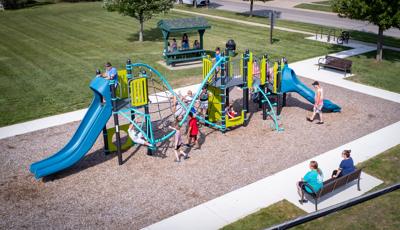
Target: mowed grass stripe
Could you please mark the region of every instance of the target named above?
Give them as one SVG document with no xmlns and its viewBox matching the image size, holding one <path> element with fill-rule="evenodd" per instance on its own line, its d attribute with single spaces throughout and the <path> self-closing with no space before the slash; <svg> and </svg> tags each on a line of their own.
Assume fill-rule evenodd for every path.
<svg viewBox="0 0 400 230">
<path fill-rule="evenodd" d="M 59 113 L 70 111 L 88 106 L 91 100 L 92 93 L 88 86 L 96 68 L 103 68 L 104 62 L 109 61 L 119 69 L 123 69 L 127 58 L 131 58 L 133 62 L 141 62 L 149 64 L 156 68 L 172 82 L 174 87 L 196 83 L 198 81 L 189 81 L 184 78 L 197 79 L 201 74 L 201 68 L 173 71 L 169 70 L 156 63 L 162 59 L 163 41 L 161 32 L 157 27 L 157 23 L 160 19 L 190 17 L 189 15 L 172 12 L 168 14 L 157 16 L 145 23 L 145 43 L 137 42 L 139 23 L 132 18 L 115 13 L 106 12 L 97 1 L 92 3 L 58 4 L 48 5 L 34 8 L 3 12 L 0 16 L 1 23 L 0 28 L 0 51 L 7 54 L 0 54 L 0 78 L 7 84 L 2 84 L 7 90 L 1 91 L 0 104 L 1 109 L 0 126 Z M 276 39 L 273 45 L 268 45 L 268 31 L 262 28 L 238 25 L 217 20 L 209 20 L 212 28 L 205 33 L 205 49 L 214 50 L 216 46 L 225 47 L 225 42 L 231 38 L 235 39 L 238 50 L 241 54 L 248 47 L 256 56 L 267 52 L 275 59 L 285 56 L 292 62 L 306 57 L 322 55 L 336 48 L 332 46 L 326 46 L 316 42 L 305 41 L 302 35 L 285 32 L 277 32 L 273 34 Z M 195 33 L 190 35 L 190 44 L 199 37 Z M 170 36 L 177 39 L 180 46 L 181 33 Z"/>
</svg>

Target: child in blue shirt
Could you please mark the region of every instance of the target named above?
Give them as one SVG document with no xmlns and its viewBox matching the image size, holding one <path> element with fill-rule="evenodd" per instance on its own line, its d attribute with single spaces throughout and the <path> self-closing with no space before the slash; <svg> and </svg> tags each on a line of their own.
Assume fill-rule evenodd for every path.
<svg viewBox="0 0 400 230">
<path fill-rule="evenodd" d="M 112 66 L 110 62 L 108 62 L 105 64 L 106 72 L 103 73 L 102 76 L 103 77 L 108 80 L 114 80 L 116 87 L 118 84 L 118 73 L 116 68 Z"/>
<path fill-rule="evenodd" d="M 307 186 L 305 186 L 306 182 L 309 186 L 311 186 L 315 193 L 316 192 L 317 192 L 322 188 L 323 184 L 323 176 L 322 172 L 318 167 L 318 163 L 315 161 L 311 161 L 309 165 L 310 171 L 297 183 L 298 193 L 301 198 L 305 197 L 304 196 L 302 188 L 305 187 L 306 192 L 312 193 L 313 191 Z M 298 201 L 301 203 L 304 203 L 308 201 L 302 199 Z"/>
</svg>

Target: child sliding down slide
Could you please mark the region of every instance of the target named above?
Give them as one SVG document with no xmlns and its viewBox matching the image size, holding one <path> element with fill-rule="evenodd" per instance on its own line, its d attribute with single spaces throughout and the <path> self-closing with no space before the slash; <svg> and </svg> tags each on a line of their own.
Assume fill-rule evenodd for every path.
<svg viewBox="0 0 400 230">
<path fill-rule="evenodd" d="M 153 145 L 148 142 L 144 139 L 143 135 L 140 131 L 136 131 L 134 128 L 133 124 L 130 124 L 128 131 L 128 134 L 130 138 L 131 138 L 133 142 L 137 144 L 144 145 L 151 147 L 153 147 Z"/>
</svg>

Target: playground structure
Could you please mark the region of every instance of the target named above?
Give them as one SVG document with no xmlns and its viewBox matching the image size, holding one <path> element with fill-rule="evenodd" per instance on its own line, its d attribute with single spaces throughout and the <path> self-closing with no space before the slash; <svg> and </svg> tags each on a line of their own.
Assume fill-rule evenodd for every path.
<svg viewBox="0 0 400 230">
<path fill-rule="evenodd" d="M 140 132 L 144 139 L 151 144 L 148 148 L 148 154 L 152 154 L 174 135 L 175 131 L 168 128 L 175 121 L 172 98 L 177 98 L 176 102 L 186 111 L 180 122 L 181 127 L 185 122 L 203 88 L 207 87 L 211 94 L 208 99 L 209 107 L 206 117 L 196 115 L 199 121 L 224 132 L 235 126 L 247 125 L 248 121 L 247 114 L 249 110 L 249 94 L 258 96 L 259 107 L 263 109 L 263 119 L 272 118 L 274 124 L 272 128 L 278 131 L 283 130 L 278 123 L 280 113 L 285 100 L 284 94 L 288 92 L 297 92 L 309 101 L 314 104 L 314 92 L 299 81 L 294 72 L 286 63 L 274 62 L 272 72 L 267 56 L 262 57 L 260 61 L 255 62 L 256 58 L 251 52 L 247 51 L 237 60 L 222 54 L 220 60 L 214 64 L 209 57 L 203 57 L 203 80 L 200 85 L 190 104 L 186 105 L 174 91 L 164 76 L 151 66 L 141 63 L 132 63 L 128 59 L 125 71 L 119 71 L 119 84 L 115 88 L 115 81 L 97 77 L 92 80 L 90 87 L 94 92 L 94 98 L 77 130 L 71 139 L 60 151 L 45 159 L 32 164 L 30 170 L 37 179 L 50 175 L 70 167 L 83 158 L 93 145 L 101 132 L 103 133 L 105 153 L 117 152 L 119 166 L 123 164 L 122 151 L 127 150 L 135 144 L 128 138 L 126 142 L 122 144 L 121 131 L 126 133 L 130 124 L 134 126 L 135 131 Z M 225 111 L 229 103 L 229 92 L 235 87 L 240 87 L 243 91 L 243 101 L 240 115 L 233 118 L 228 118 Z M 324 99 L 324 108 L 334 112 L 340 112 L 340 107 Z M 114 127 L 107 128 L 107 122 L 113 115 Z M 128 124 L 120 125 L 120 118 L 125 119 Z M 113 140 L 115 135 L 115 145 Z"/>
<path fill-rule="evenodd" d="M 208 56 L 203 59 L 203 79 L 208 79 L 207 87 L 211 94 L 209 98 L 208 121 L 212 122 L 211 126 L 219 129 L 224 132 L 233 126 L 246 125 L 248 121 L 247 114 L 249 111 L 249 98 L 252 98 L 254 102 L 258 103 L 263 113 L 263 121 L 270 117 L 273 121 L 272 128 L 277 131 L 283 131 L 279 124 L 280 117 L 282 109 L 286 104 L 286 93 L 295 92 L 299 94 L 311 103 L 314 104 L 315 93 L 301 82 L 297 77 L 294 71 L 290 69 L 285 58 L 284 59 L 273 62 L 268 59 L 268 54 L 259 59 L 248 50 L 236 60 L 229 56 L 227 51 L 222 55 L 224 58 L 220 65 L 220 73 L 215 73 L 211 79 L 208 75 L 212 66 L 212 59 Z M 230 98 L 229 93 L 234 87 L 238 87 L 242 89 L 243 93 L 242 102 L 242 108 L 238 116 L 229 119 L 226 113 L 226 109 L 230 103 Z M 323 110 L 334 112 L 340 112 L 341 108 L 325 98 Z"/>
</svg>

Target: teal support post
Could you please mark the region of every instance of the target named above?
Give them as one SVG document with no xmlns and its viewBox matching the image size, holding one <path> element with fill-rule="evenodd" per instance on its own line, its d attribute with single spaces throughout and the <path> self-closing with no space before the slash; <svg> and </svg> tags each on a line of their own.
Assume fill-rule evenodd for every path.
<svg viewBox="0 0 400 230">
<path fill-rule="evenodd" d="M 248 49 L 246 49 L 245 53 L 243 56 L 243 77 L 242 75 L 243 81 L 243 106 L 245 111 L 244 114 L 244 126 L 248 125 L 247 124 L 247 114 L 249 110 L 249 90 L 247 86 L 248 65 L 248 63 L 250 54 Z"/>
<path fill-rule="evenodd" d="M 221 130 L 224 134 L 226 131 L 226 112 L 225 114 L 226 107 L 226 103 L 229 103 L 229 101 L 227 101 L 226 94 L 226 85 L 225 87 L 226 81 L 225 60 L 225 55 L 223 51 L 221 54 L 221 57 L 224 61 L 221 62 L 221 74 L 220 72 L 221 78 L 221 86 L 220 88 L 222 93 L 221 94 L 221 118 L 222 130 Z"/>
</svg>

